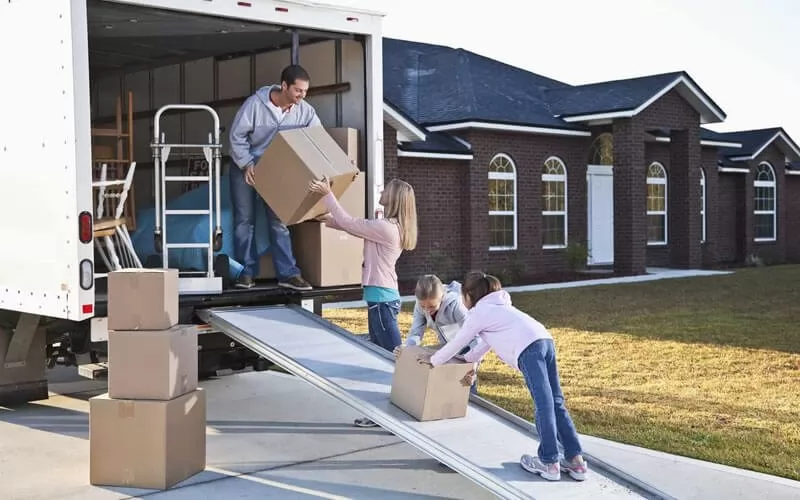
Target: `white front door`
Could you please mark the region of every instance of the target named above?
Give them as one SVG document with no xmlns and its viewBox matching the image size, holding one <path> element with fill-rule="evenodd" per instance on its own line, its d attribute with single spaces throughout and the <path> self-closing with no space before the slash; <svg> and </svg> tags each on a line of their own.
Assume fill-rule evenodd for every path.
<svg viewBox="0 0 800 500">
<path fill-rule="evenodd" d="M 587 203 L 588 225 L 588 248 L 589 256 L 588 265 L 603 265 L 614 264 L 614 211 L 613 166 L 604 166 L 588 165 L 587 170 L 588 199 Z"/>
</svg>

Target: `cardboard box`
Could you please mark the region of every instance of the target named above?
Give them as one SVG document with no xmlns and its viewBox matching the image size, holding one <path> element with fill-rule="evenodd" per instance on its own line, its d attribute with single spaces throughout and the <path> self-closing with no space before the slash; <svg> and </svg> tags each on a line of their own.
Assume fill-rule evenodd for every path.
<svg viewBox="0 0 800 500">
<path fill-rule="evenodd" d="M 110 272 L 108 276 L 108 329 L 113 330 L 167 330 L 179 322 L 178 291 L 178 271 L 174 269 L 127 268 Z"/>
<path fill-rule="evenodd" d="M 438 420 L 465 417 L 469 400 L 469 388 L 462 385 L 460 381 L 472 368 L 473 364 L 454 360 L 436 367 L 418 363 L 416 358 L 419 354 L 433 351 L 419 346 L 408 346 L 402 350 L 402 354 L 397 359 L 393 376 L 390 399 L 392 403 L 419 421 Z"/>
<path fill-rule="evenodd" d="M 339 203 L 345 210 L 349 214 L 355 217 L 366 218 L 366 188 L 365 173 L 361 172 L 354 180 L 346 191 L 342 195 L 339 199 Z"/>
<path fill-rule="evenodd" d="M 260 257 L 259 272 L 255 279 L 276 279 L 277 277 L 272 258 L 272 252 L 268 252 Z"/>
<path fill-rule="evenodd" d="M 167 330 L 135 331 L 118 330 L 109 332 L 108 347 L 108 394 L 112 399 L 170 400 L 195 390 L 198 385 L 198 347 L 197 328 L 192 325 L 179 325 Z"/>
<path fill-rule="evenodd" d="M 331 180 L 333 193 L 338 200 L 350 185 L 359 171 L 351 162 L 347 155 L 323 127 L 308 127 L 278 132 L 255 167 L 255 189 L 286 225 L 291 225 L 312 219 L 327 212 L 319 194 L 308 192 L 308 185 L 311 180 L 320 179 L 326 176 Z"/>
<path fill-rule="evenodd" d="M 321 287 L 360 284 L 362 279 L 363 249 L 363 240 L 315 221 L 308 221 L 291 227 L 292 242 L 295 258 L 304 278 L 313 286 Z"/>
<path fill-rule="evenodd" d="M 170 401 L 118 400 L 104 394 L 90 399 L 90 483 L 94 485 L 156 489 L 166 489 L 204 470 L 206 466 L 206 394 L 201 388 Z"/>
<path fill-rule="evenodd" d="M 342 127 L 336 127 L 334 128 L 326 128 L 326 130 L 334 140 L 347 155 L 351 161 L 358 169 L 363 171 L 364 169 L 359 162 L 359 130 L 354 128 Z"/>
</svg>

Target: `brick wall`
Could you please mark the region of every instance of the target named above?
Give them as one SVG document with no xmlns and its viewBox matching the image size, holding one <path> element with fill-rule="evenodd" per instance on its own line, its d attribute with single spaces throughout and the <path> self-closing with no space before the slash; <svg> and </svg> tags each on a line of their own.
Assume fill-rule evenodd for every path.
<svg viewBox="0 0 800 500">
<path fill-rule="evenodd" d="M 785 164 L 785 155 L 773 144 L 754 160 L 749 163 L 751 173 L 748 176 L 748 186 L 746 199 L 748 210 L 746 217 L 748 244 L 748 254 L 752 253 L 762 258 L 766 263 L 771 264 L 783 263 L 786 259 L 787 226 L 788 206 L 786 193 Z M 777 216 L 777 240 L 773 242 L 754 242 L 754 236 L 755 219 L 754 212 L 754 191 L 753 182 L 757 166 L 764 161 L 769 162 L 775 172 L 776 182 Z"/>
<path fill-rule="evenodd" d="M 717 148 L 703 148 L 701 155 L 701 167 L 705 175 L 705 193 L 706 197 L 705 204 L 706 237 L 702 247 L 702 259 L 704 267 L 715 267 L 719 264 L 720 258 L 719 252 L 720 240 L 724 233 L 721 230 L 719 222 L 720 214 L 720 177 L 717 164 Z"/>
<path fill-rule="evenodd" d="M 740 232 L 744 226 L 743 217 L 744 213 L 741 208 L 744 204 L 744 187 L 746 175 L 738 173 L 719 173 L 718 178 L 718 193 L 714 204 L 717 214 L 715 218 L 709 211 L 708 225 L 711 236 L 716 227 L 717 235 L 717 244 L 718 262 L 728 264 L 741 260 L 743 256 L 743 237 Z"/>
<path fill-rule="evenodd" d="M 787 261 L 794 263 L 800 263 L 800 175 L 786 175 L 785 180 L 784 198 L 786 207 L 786 253 Z"/>
<path fill-rule="evenodd" d="M 402 279 L 415 280 L 420 274 L 435 273 L 443 279 L 461 279 L 464 273 L 464 242 L 462 236 L 463 225 L 466 218 L 462 208 L 464 197 L 464 183 L 469 165 L 469 161 L 460 161 L 402 157 L 397 160 L 399 178 L 409 182 L 414 188 L 417 202 L 418 224 L 418 242 L 416 250 L 404 252 L 398 262 L 397 267 L 398 276 Z"/>
</svg>

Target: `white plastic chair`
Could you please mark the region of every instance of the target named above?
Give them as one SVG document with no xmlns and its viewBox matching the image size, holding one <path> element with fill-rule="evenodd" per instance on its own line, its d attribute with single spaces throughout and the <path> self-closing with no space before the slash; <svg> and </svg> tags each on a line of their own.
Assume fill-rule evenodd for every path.
<svg viewBox="0 0 800 500">
<path fill-rule="evenodd" d="M 124 209 L 135 171 L 137 162 L 131 162 L 126 177 L 120 180 L 107 180 L 107 164 L 101 164 L 100 180 L 93 182 L 93 187 L 97 189 L 97 204 L 94 225 L 94 235 L 95 245 L 102 259 L 109 270 L 135 267 L 139 268 L 143 266 L 134 249 L 127 227 L 127 219 L 124 215 Z M 106 208 L 112 209 L 114 213 L 111 217 L 105 217 Z M 99 273 L 95 277 L 102 277 L 107 275 Z"/>
</svg>

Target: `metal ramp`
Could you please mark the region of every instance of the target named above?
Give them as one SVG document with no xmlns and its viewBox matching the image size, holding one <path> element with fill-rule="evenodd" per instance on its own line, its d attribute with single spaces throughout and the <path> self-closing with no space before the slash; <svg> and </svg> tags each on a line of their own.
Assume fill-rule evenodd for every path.
<svg viewBox="0 0 800 500">
<path fill-rule="evenodd" d="M 672 497 L 588 455 L 590 474 L 586 481 L 578 483 L 562 473 L 562 481 L 548 482 L 521 469 L 517 461 L 523 453 L 535 453 L 538 445 L 531 425 L 478 397 L 472 396 L 466 418 L 419 422 L 389 402 L 394 363 L 392 355 L 311 313 L 297 306 L 271 306 L 246 308 L 222 308 L 197 311 L 201 318 L 213 327 L 370 418 L 382 427 L 502 498 L 511 499 L 592 499 L 647 498 L 668 499 Z"/>
</svg>

